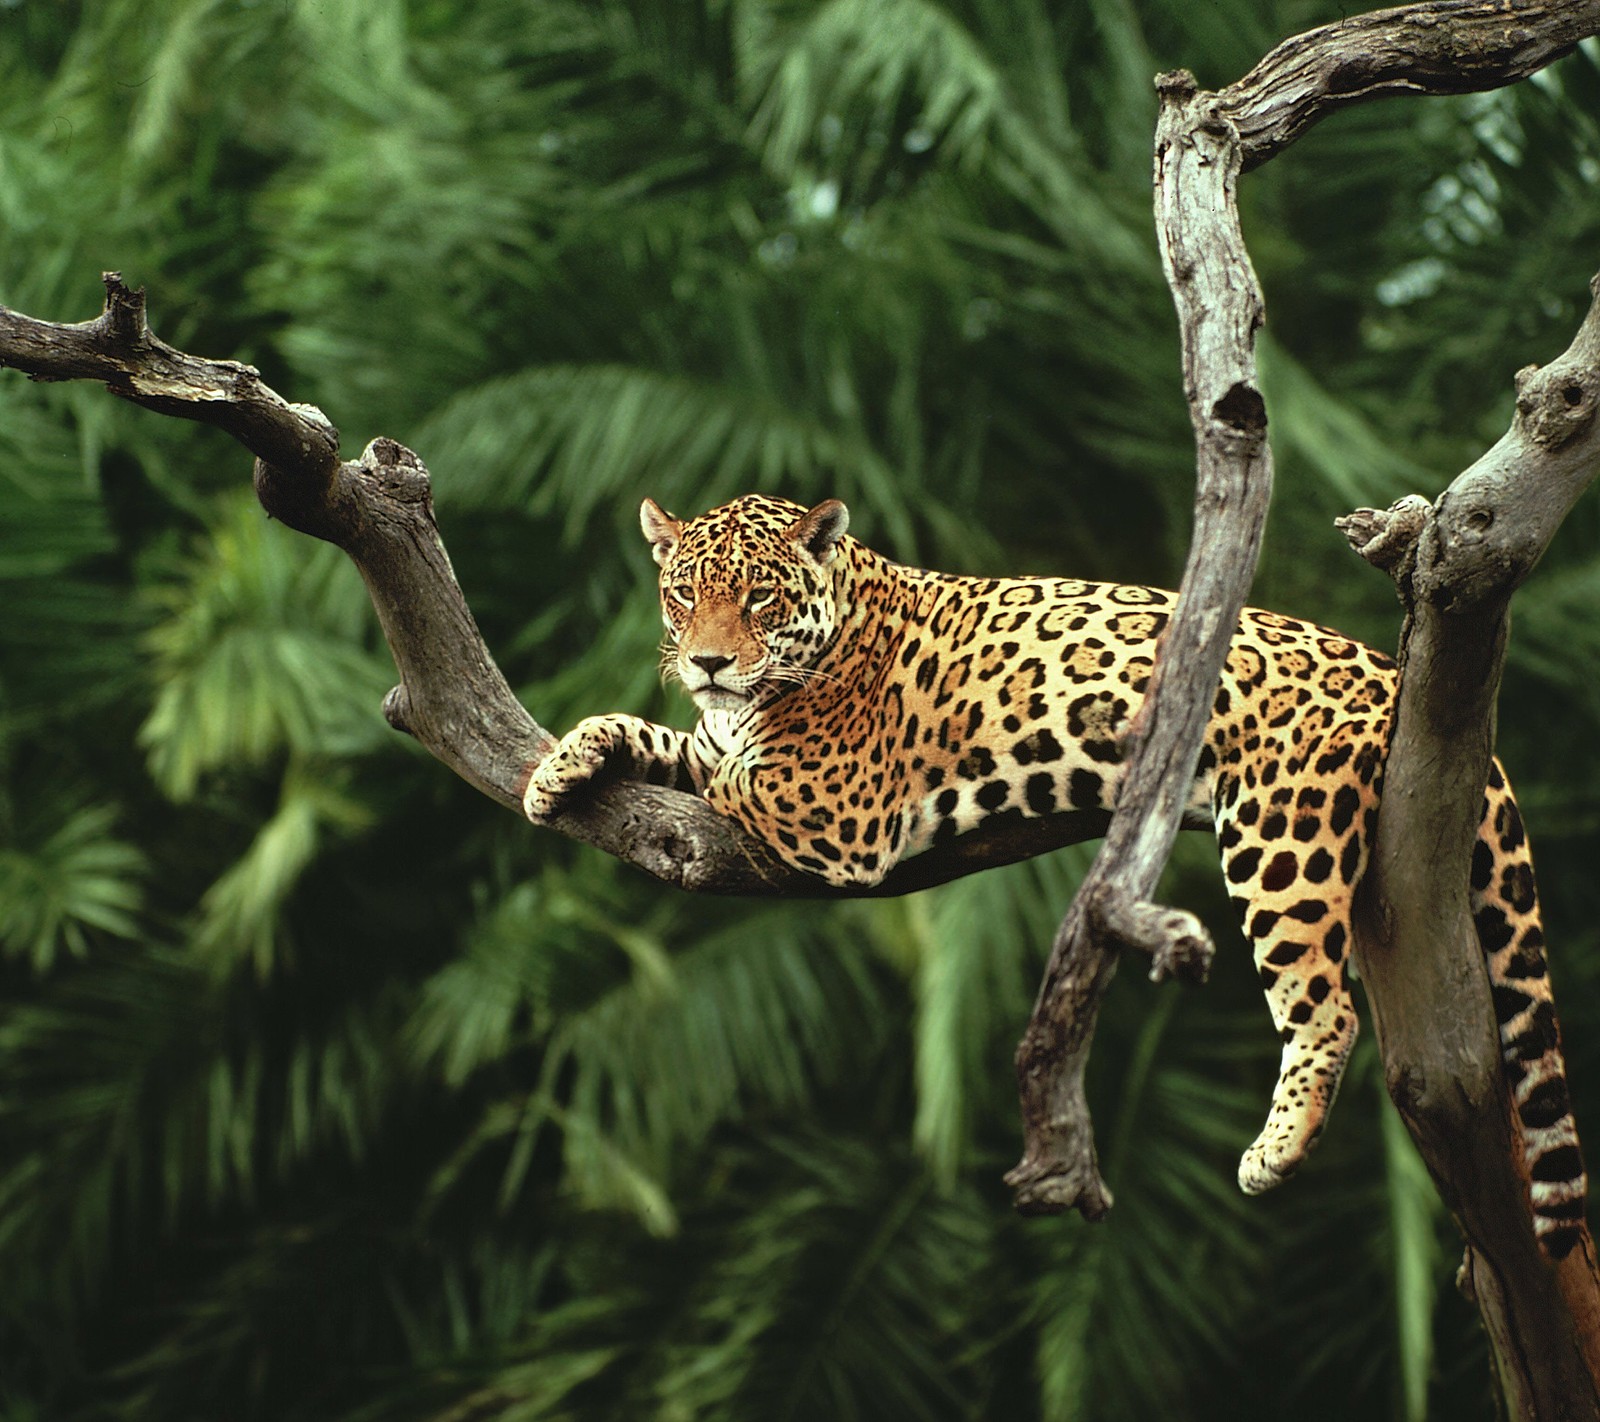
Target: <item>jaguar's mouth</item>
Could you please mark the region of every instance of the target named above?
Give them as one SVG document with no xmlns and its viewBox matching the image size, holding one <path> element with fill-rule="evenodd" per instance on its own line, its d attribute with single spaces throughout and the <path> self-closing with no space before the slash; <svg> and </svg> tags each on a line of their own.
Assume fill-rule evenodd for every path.
<svg viewBox="0 0 1600 1422">
<path fill-rule="evenodd" d="M 753 699 L 753 693 L 738 691 L 714 684 L 692 690 L 691 695 L 697 706 L 702 712 L 715 710 L 720 711 L 733 711 L 742 709 L 749 705 Z"/>
</svg>

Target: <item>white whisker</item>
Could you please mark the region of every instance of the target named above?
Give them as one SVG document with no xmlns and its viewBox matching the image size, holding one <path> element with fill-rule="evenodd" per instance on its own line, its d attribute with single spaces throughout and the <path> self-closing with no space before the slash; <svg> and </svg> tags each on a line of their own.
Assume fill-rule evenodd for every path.
<svg viewBox="0 0 1600 1422">
<path fill-rule="evenodd" d="M 668 638 L 662 641 L 658 660 L 659 674 L 663 684 L 669 684 L 675 681 L 682 681 L 678 664 L 676 644 Z"/>
<path fill-rule="evenodd" d="M 840 678 L 815 666 L 803 666 L 775 660 L 769 664 L 764 680 L 794 685 L 803 685 L 813 681 L 838 683 Z"/>
</svg>

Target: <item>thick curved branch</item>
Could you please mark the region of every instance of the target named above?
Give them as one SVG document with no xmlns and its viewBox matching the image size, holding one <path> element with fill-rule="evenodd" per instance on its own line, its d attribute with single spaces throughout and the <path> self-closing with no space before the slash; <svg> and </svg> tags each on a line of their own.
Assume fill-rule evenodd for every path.
<svg viewBox="0 0 1600 1422">
<path fill-rule="evenodd" d="M 1435 0 L 1431 3 L 1381 10 L 1357 16 L 1293 37 L 1273 49 L 1249 73 L 1217 94 L 1219 109 L 1239 134 L 1245 171 L 1269 160 L 1320 119 L 1351 104 L 1392 95 L 1444 95 L 1486 91 L 1518 82 L 1569 52 L 1578 42 L 1600 31 L 1600 0 Z"/>
<path fill-rule="evenodd" d="M 519 814 L 528 775 L 557 739 L 521 707 L 485 645 L 456 580 L 434 519 L 428 474 L 418 456 L 391 440 L 376 439 L 356 461 L 340 461 L 337 429 L 314 407 L 289 403 L 262 383 L 256 370 L 237 362 L 204 360 L 176 350 L 150 334 L 143 295 L 107 273 L 105 309 L 95 321 L 53 324 L 0 307 L 0 363 L 41 380 L 94 379 L 130 401 L 160 413 L 218 426 L 256 455 L 254 483 L 264 510 L 288 526 L 341 547 L 361 571 L 402 679 L 383 705 L 386 718 L 482 792 Z M 562 815 L 554 827 L 683 889 L 722 894 L 828 897 L 899 895 L 1102 834 L 1108 817 L 1094 812 L 1070 812 L 1036 820 L 990 825 L 897 866 L 885 881 L 871 890 L 838 890 L 787 867 L 765 846 L 695 797 L 640 783 L 605 784 Z"/>
<path fill-rule="evenodd" d="M 1017 1193 L 1017 1207 L 1032 1214 L 1078 1208 L 1090 1219 L 1103 1215 L 1111 1199 L 1097 1168 L 1082 1082 L 1100 999 L 1112 978 L 1115 948 L 1132 937 L 1162 965 L 1170 959 L 1191 963 L 1201 977 L 1213 949 L 1202 926 L 1150 903 L 1183 817 L 1218 678 L 1255 569 L 1271 491 L 1272 471 L 1264 404 L 1256 385 L 1253 338 L 1262 321 L 1263 300 L 1238 227 L 1235 189 L 1241 152 L 1231 130 L 1215 121 L 1213 96 L 1200 94 L 1185 74 L 1163 79 L 1156 142 L 1156 221 L 1165 266 L 1179 311 L 1185 382 L 1197 444 L 1196 517 L 1179 605 L 1163 637 L 1147 696 L 1131 733 L 1129 761 L 1108 835 L 1056 937 L 1046 975 L 1016 1058 L 1025 1134 L 1023 1159 L 1006 1177 Z M 1118 927 L 1133 920 L 1164 931 L 1132 936 Z"/>
<path fill-rule="evenodd" d="M 1429 507 L 1412 497 L 1382 516 L 1366 510 L 1344 523 L 1363 556 L 1381 546 L 1407 608 L 1402 680 L 1367 893 L 1358 907 L 1356 950 L 1371 1003 L 1391 1093 L 1468 1242 L 1464 1275 L 1490 1330 L 1502 1383 L 1519 1416 L 1600 1416 L 1600 1293 L 1591 1238 L 1554 1267 L 1541 1255 L 1528 1224 L 1528 1189 L 1516 1115 L 1506 1085 L 1482 952 L 1468 908 L 1466 867 L 1477 831 L 1493 738 L 1495 708 L 1511 595 L 1532 569 L 1569 509 L 1600 471 L 1600 279 L 1595 278 L 1591 310 L 1569 349 L 1551 364 L 1517 373 L 1517 411 L 1506 435 Z"/>
<path fill-rule="evenodd" d="M 339 433 L 316 407 L 290 404 L 262 383 L 255 368 L 232 360 L 204 360 L 178 351 L 153 336 L 147 324 L 144 292 L 127 287 L 116 272 L 104 275 L 106 298 L 102 314 L 92 321 L 67 326 L 32 318 L 0 306 L 0 367 L 11 367 L 42 381 L 100 379 L 112 393 L 153 411 L 213 425 L 227 432 L 264 460 L 299 472 L 299 477 L 313 483 L 330 479 L 338 460 Z"/>
<path fill-rule="evenodd" d="M 1445 491 L 1419 541 L 1414 596 L 1445 611 L 1494 613 L 1528 575 L 1574 504 L 1595 477 L 1596 413 L 1600 405 L 1600 276 L 1591 281 L 1592 307 L 1568 351 L 1545 367 L 1526 367 L 1515 375 L 1516 413 L 1508 433 Z"/>
</svg>

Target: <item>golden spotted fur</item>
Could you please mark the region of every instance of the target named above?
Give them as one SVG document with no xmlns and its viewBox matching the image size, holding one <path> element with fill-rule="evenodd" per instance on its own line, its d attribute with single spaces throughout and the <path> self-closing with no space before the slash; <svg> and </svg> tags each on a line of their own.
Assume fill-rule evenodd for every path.
<svg viewBox="0 0 1600 1422">
<path fill-rule="evenodd" d="M 839 886 L 876 884 L 897 861 L 995 818 L 1112 807 L 1122 774 L 1122 734 L 1140 704 L 1174 596 L 1160 590 L 1057 578 L 981 579 L 899 567 L 848 536 L 845 506 L 831 499 L 812 509 L 756 494 L 682 522 L 646 500 L 640 517 L 659 566 L 669 666 L 703 712 L 692 734 L 613 714 L 584 720 L 532 774 L 524 804 L 530 819 L 543 820 L 601 766 L 698 793 L 800 870 Z M 1350 916 L 1380 795 L 1396 674 L 1392 660 L 1323 627 L 1258 610 L 1245 610 L 1223 676 L 1187 809 L 1214 822 L 1224 871 L 1284 1048 L 1268 1122 L 1239 1165 L 1244 1190 L 1265 1191 L 1295 1170 L 1320 1133 L 1358 1027 L 1349 981 Z M 1491 974 L 1505 1060 L 1525 1137 L 1535 1228 L 1553 1256 L 1572 1248 L 1583 1209 L 1585 1174 L 1568 1102 L 1527 839 L 1499 763 L 1492 768 L 1471 876 L 1472 905 Z"/>
</svg>

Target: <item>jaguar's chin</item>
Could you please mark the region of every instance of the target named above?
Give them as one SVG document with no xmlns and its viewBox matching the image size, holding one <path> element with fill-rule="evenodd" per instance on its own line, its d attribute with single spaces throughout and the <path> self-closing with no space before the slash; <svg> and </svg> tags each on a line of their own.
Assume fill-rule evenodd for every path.
<svg viewBox="0 0 1600 1422">
<path fill-rule="evenodd" d="M 728 712 L 742 710 L 751 704 L 753 697 L 751 693 L 736 691 L 716 685 L 694 690 L 691 695 L 701 713 L 712 711 Z"/>
</svg>

